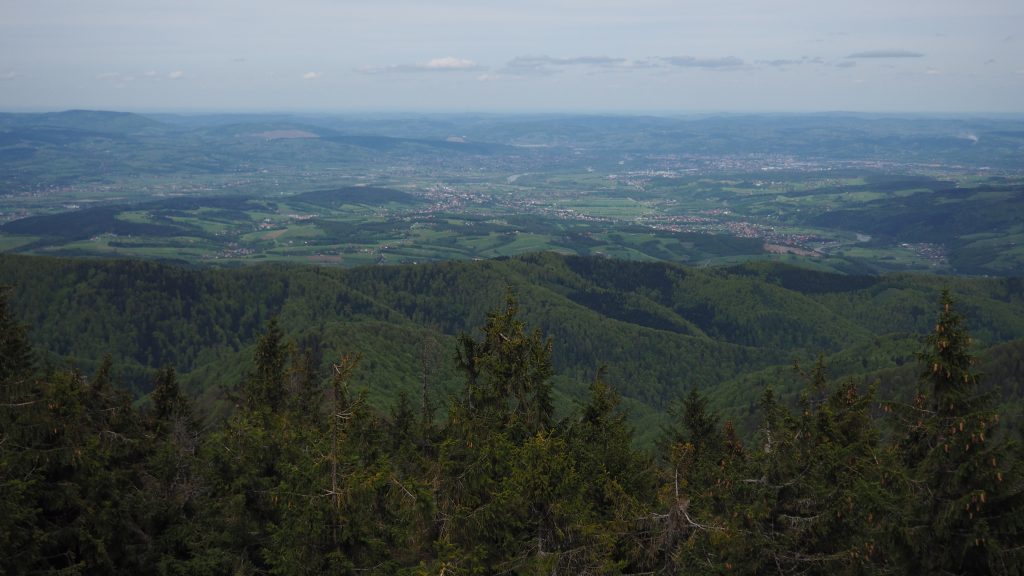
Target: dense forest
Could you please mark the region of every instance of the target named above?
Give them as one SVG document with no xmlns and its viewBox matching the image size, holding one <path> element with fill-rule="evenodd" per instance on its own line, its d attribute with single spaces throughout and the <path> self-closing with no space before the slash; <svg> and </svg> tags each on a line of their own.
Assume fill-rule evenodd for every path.
<svg viewBox="0 0 1024 576">
<path fill-rule="evenodd" d="M 882 395 L 876 385 L 830 377 L 826 352 L 859 350 L 841 346 L 845 331 L 856 340 L 862 328 L 821 305 L 831 324 L 802 335 L 776 317 L 777 334 L 741 329 L 760 325 L 723 312 L 642 315 L 673 295 L 650 291 L 660 273 L 668 293 L 693 270 L 635 265 L 630 274 L 654 274 L 617 298 L 594 287 L 622 281 L 610 276 L 572 295 L 594 309 L 659 325 L 655 335 L 679 335 L 708 346 L 723 341 L 738 355 L 768 354 L 782 338 L 823 352 L 775 384 L 760 386 L 749 432 L 720 414 L 696 385 L 674 402 L 653 446 L 638 446 L 619 391 L 630 383 L 597 362 L 575 406 L 556 408 L 559 349 L 573 348 L 572 332 L 531 328 L 536 292 L 502 289 L 506 296 L 473 326 L 451 326 L 459 335 L 438 344 L 456 381 L 439 395 L 425 359 L 399 358 L 418 385 L 397 387 L 394 399 L 370 399 L 368 386 L 354 385 L 373 354 L 343 349 L 323 352 L 282 323 L 292 271 L 261 278 L 277 306 L 246 308 L 254 277 L 198 275 L 137 262 L 91 266 L 60 262 L 67 279 L 37 293 L 0 296 L 0 572 L 14 574 L 553 574 L 826 573 L 1021 574 L 1024 568 L 1024 485 L 1019 432 L 1002 424 L 996 408 L 1001 398 L 983 384 L 966 318 L 947 290 L 919 313 L 927 327 L 917 339 L 913 387 L 904 394 Z M 170 298 L 181 317 L 220 312 L 224 316 L 179 324 L 197 332 L 177 332 L 174 314 L 162 317 L 168 324 L 123 337 L 158 340 L 139 349 L 166 366 L 152 374 L 145 399 L 136 403 L 123 387 L 117 362 L 100 351 L 88 370 L 49 361 L 12 305 L 59 291 L 72 303 L 79 285 L 117 292 L 117 266 L 129 267 L 136 278 L 154 278 L 165 296 L 203 289 L 203 282 L 231 283 L 239 314 L 214 307 L 190 309 L 190 298 Z M 244 369 L 222 391 L 216 418 L 206 397 L 198 405 L 183 388 L 165 346 L 198 365 L 210 340 L 248 356 Z M 803 276 L 789 269 L 746 268 L 703 276 L 733 282 L 730 293 L 785 303 L 783 285 L 798 278 L 805 293 L 842 294 L 830 276 Z M 333 308 L 398 314 L 379 283 L 372 297 L 359 289 L 378 275 L 406 274 L 408 284 L 431 276 L 408 268 L 363 271 L 331 285 L 335 297 L 306 312 L 310 323 Z M 530 273 L 597 278 L 609 273 L 599 260 L 552 259 Z M 147 319 L 153 289 L 120 301 L 92 294 L 112 323 L 128 314 Z M 998 299 L 977 299 L 1003 290 L 1012 310 L 1011 284 L 970 285 L 972 309 L 989 314 Z M 47 331 L 65 318 L 88 341 L 90 321 L 59 312 L 39 312 Z M 728 357 L 646 356 L 675 370 Z M 12 260 L 24 287 L 51 262 Z M 988 341 L 1018 320 L 983 321 Z M 843 289 L 866 289 L 887 280 L 847 278 Z M 406 302 L 413 315 L 431 310 L 428 302 Z M 762 282 L 744 286 L 737 278 L 756 274 Z M 490 264 L 529 269 L 528 260 Z M 893 319 L 877 314 L 878 335 Z M 253 347 L 243 346 L 247 330 L 255 332 Z M 81 349 L 68 342 L 57 353 Z M 634 323 L 605 324 L 625 330 Z"/>
<path fill-rule="evenodd" d="M 921 275 L 851 276 L 766 263 L 707 268 L 547 253 L 507 259 L 345 269 L 325 267 L 268 265 L 228 269 L 197 268 L 153 261 L 73 259 L 0 255 L 0 285 L 10 285 L 11 311 L 17 321 L 33 326 L 29 336 L 44 370 L 73 367 L 87 374 L 96 371 L 104 355 L 111 354 L 117 382 L 138 397 L 151 392 L 154 371 L 173 366 L 185 391 L 196 397 L 203 419 L 225 417 L 232 404 L 226 392 L 246 374 L 258 338 L 272 317 L 295 344 L 308 351 L 317 370 L 327 371 L 337 351 L 363 355 L 351 384 L 366 391 L 371 406 L 385 411 L 402 393 L 417 394 L 426 380 L 430 400 L 439 405 L 460 388 L 461 375 L 450 360 L 460 333 L 477 331 L 510 287 L 518 297 L 523 321 L 554 338 L 552 392 L 556 415 L 563 417 L 585 401 L 597 367 L 607 365 L 606 379 L 615 383 L 642 446 L 654 444 L 668 407 L 695 385 L 707 396 L 711 406 L 746 436 L 758 427 L 760 395 L 769 383 L 783 401 L 793 406 L 803 386 L 793 375 L 793 364 L 812 365 L 822 353 L 834 379 L 853 378 L 864 387 L 877 381 L 882 397 L 909 401 L 917 379 L 915 360 L 919 337 L 934 324 L 933 309 L 944 286 L 956 294 L 962 311 L 970 318 L 985 389 L 998 391 L 997 402 L 1010 427 L 1024 419 L 1024 284 L 1018 278 L 974 278 Z"/>
</svg>

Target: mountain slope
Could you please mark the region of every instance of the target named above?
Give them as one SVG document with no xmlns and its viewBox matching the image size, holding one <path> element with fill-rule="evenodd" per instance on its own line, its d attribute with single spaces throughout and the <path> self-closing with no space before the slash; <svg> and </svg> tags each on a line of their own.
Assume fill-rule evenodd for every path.
<svg viewBox="0 0 1024 576">
<path fill-rule="evenodd" d="M 801 386 L 788 368 L 795 359 L 809 364 L 819 352 L 831 356 L 834 377 L 887 369 L 913 362 L 916 339 L 932 325 L 931 311 L 941 288 L 948 284 L 961 301 L 980 348 L 1024 337 L 1024 285 L 1017 279 L 975 279 L 922 276 L 848 277 L 767 264 L 715 269 L 694 269 L 668 264 L 535 254 L 514 259 L 346 269 L 262 266 L 231 270 L 195 269 L 135 260 L 100 261 L 0 255 L 0 285 L 13 285 L 12 310 L 33 328 L 31 335 L 39 350 L 49 350 L 51 363 L 74 357 L 86 370 L 107 351 L 115 356 L 127 386 L 145 393 L 153 369 L 173 364 L 195 390 L 216 398 L 219 389 L 232 387 L 248 365 L 251 344 L 274 315 L 291 339 L 316 351 L 323 366 L 344 352 L 365 355 L 357 383 L 369 388 L 372 401 L 387 404 L 400 390 L 412 391 L 427 379 L 438 401 L 459 383 L 451 360 L 456 334 L 478 328 L 510 288 L 519 298 L 524 321 L 554 338 L 557 399 L 563 409 L 581 397 L 595 370 L 604 363 L 640 422 L 654 417 L 692 385 L 709 391 L 720 406 L 743 407 L 757 398 L 766 382 L 783 389 Z"/>
</svg>

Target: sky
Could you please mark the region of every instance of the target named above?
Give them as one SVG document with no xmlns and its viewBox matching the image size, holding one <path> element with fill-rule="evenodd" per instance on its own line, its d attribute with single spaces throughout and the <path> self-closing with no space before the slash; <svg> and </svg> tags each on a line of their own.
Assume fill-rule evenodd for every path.
<svg viewBox="0 0 1024 576">
<path fill-rule="evenodd" d="M 943 113 L 1024 113 L 1024 3 L 1020 0 L 695 0 L 442 0 L 431 2 L 403 0 L 0 0 L 0 111 L 34 111 L 78 108 L 141 111 L 214 112 L 574 112 L 597 113 L 807 112 L 834 111 Z"/>
</svg>

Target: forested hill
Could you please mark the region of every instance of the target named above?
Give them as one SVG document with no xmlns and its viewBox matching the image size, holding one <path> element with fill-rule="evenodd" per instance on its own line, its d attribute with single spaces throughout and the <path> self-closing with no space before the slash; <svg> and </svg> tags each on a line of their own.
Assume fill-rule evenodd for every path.
<svg viewBox="0 0 1024 576">
<path fill-rule="evenodd" d="M 17 319 L 31 326 L 30 338 L 52 366 L 72 364 L 89 373 L 106 353 L 112 355 L 121 381 L 137 393 L 148 392 L 155 369 L 172 365 L 194 393 L 215 406 L 224 389 L 235 386 L 251 362 L 251 346 L 275 316 L 288 339 L 311 352 L 322 368 L 344 353 L 362 353 L 364 360 L 352 383 L 368 390 L 371 402 L 388 406 L 401 390 L 418 390 L 424 381 L 440 402 L 459 379 L 452 361 L 456 334 L 479 327 L 509 288 L 517 295 L 524 320 L 554 339 L 555 404 L 563 413 L 583 397 L 596 369 L 604 363 L 637 423 L 658 421 L 669 403 L 696 385 L 719 407 L 738 419 L 751 418 L 766 383 L 786 395 L 802 386 L 791 367 L 796 360 L 807 366 L 824 353 L 832 376 L 885 374 L 893 394 L 906 394 L 917 375 L 907 371 L 920 347 L 920 336 L 932 327 L 934 304 L 942 287 L 950 287 L 968 318 L 978 351 L 1002 343 L 998 373 L 1019 374 L 1024 322 L 1024 283 L 1019 279 L 976 279 L 905 275 L 875 277 L 842 276 L 771 264 L 695 269 L 668 264 L 537 254 L 512 259 L 349 269 L 267 266 L 238 269 L 199 269 L 135 260 L 100 261 L 0 255 L 0 285 L 12 285 L 11 308 Z M 658 426 L 643 426 L 648 441 Z M 1006 390 L 1013 402 L 1021 390 Z"/>
<path fill-rule="evenodd" d="M 754 427 L 743 434 L 694 387 L 674 407 L 655 445 L 637 446 L 617 389 L 630 392 L 635 407 L 678 384 L 754 368 L 811 343 L 832 349 L 839 365 L 899 346 L 903 336 L 872 337 L 870 329 L 891 326 L 896 312 L 935 291 L 932 278 L 837 278 L 772 267 L 706 271 L 544 256 L 498 262 L 342 272 L 299 269 L 195 271 L 138 262 L 97 263 L 22 259 L 4 261 L 4 275 L 17 274 L 23 299 L 18 305 L 55 303 L 41 316 L 44 335 L 73 344 L 190 361 L 197 382 L 226 385 L 231 406 L 223 418 L 203 422 L 171 367 L 156 371 L 148 402 L 140 406 L 116 386 L 118 364 L 108 357 L 90 371 L 39 366 L 24 325 L 12 317 L 7 290 L 0 291 L 0 574 L 165 574 L 449 576 L 463 574 L 991 574 L 1020 576 L 1024 570 L 1024 462 L 1019 435 L 983 388 L 968 320 L 946 289 L 930 308 L 931 326 L 916 344 L 914 397 L 890 399 L 853 380 L 830 382 L 823 358 L 803 367 L 802 374 L 746 390 L 757 395 Z M 989 339 L 1014 330 L 1021 298 L 1010 282 L 957 282 Z M 553 351 L 560 348 L 562 371 L 582 370 L 592 353 L 620 360 L 618 385 L 597 369 L 572 410 L 555 410 Z M 472 335 L 459 335 L 449 355 L 422 344 L 476 316 L 495 291 L 502 294 Z M 380 397 L 406 385 L 418 344 L 421 386 L 382 408 L 352 384 L 361 372 Z M 447 357 L 457 372 L 441 404 L 431 385 L 448 377 L 430 367 Z M 584 339 L 550 338 L 522 319 L 531 315 L 551 333 L 584 333 Z M 1007 366 L 1021 363 L 1011 343 L 990 350 Z M 207 368 L 218 362 L 241 372 L 231 383 Z M 781 402 L 775 391 L 795 388 L 786 380 L 799 380 L 799 398 Z M 332 357 L 321 370 L 315 354 L 317 337 Z M 562 377 L 562 397 L 575 396 L 571 375 Z M 246 354 L 232 352 L 260 332 Z M 288 343 L 296 333 L 303 350 Z"/>
</svg>

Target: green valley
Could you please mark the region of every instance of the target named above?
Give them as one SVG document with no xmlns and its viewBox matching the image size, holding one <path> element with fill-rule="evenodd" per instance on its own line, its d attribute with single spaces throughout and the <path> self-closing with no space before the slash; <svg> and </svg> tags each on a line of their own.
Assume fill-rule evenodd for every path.
<svg viewBox="0 0 1024 576">
<path fill-rule="evenodd" d="M 801 119 L 766 117 L 695 119 L 453 116 L 421 119 L 404 124 L 356 117 L 174 117 L 75 111 L 57 114 L 0 115 L 0 250 L 53 255 L 173 259 L 224 266 L 273 261 L 351 266 L 502 257 L 540 251 L 705 265 L 770 259 L 846 273 L 902 271 L 1013 276 L 1024 270 L 1022 195 L 1024 184 L 1015 122 L 847 118 L 827 116 Z M 960 130 L 982 135 L 977 141 L 948 138 Z M 829 148 L 818 148 L 825 129 L 830 130 Z M 736 141 L 744 126 L 758 136 Z M 924 149 L 935 161 L 921 162 Z"/>
<path fill-rule="evenodd" d="M 1024 179 L 1022 123 L 1015 119 L 843 115 L 690 117 L 209 115 L 187 116 L 72 111 L 0 115 L 0 572 L 26 574 L 628 574 L 1020 573 L 1024 496 L 1020 435 L 1024 425 Z"/>
</svg>

